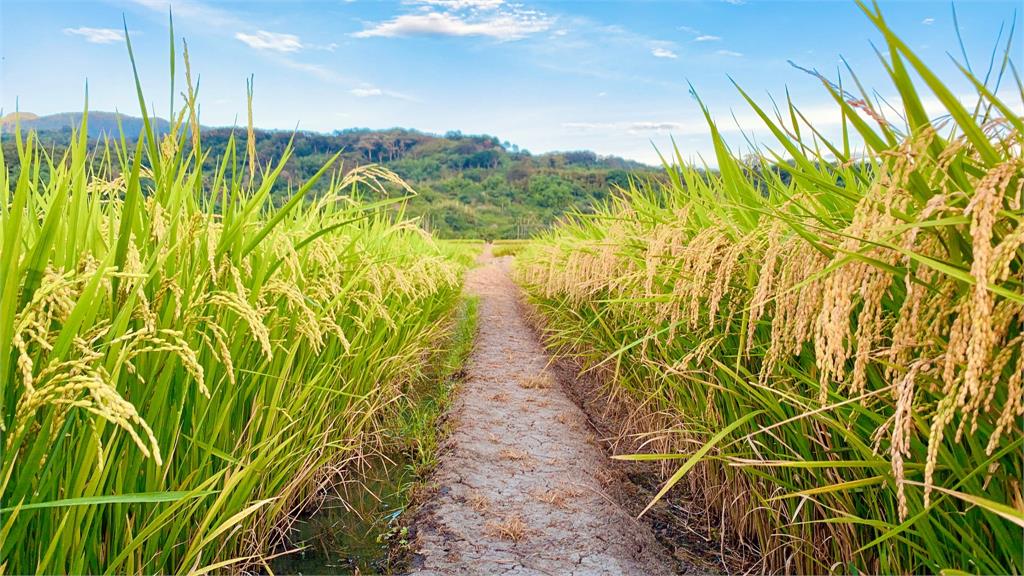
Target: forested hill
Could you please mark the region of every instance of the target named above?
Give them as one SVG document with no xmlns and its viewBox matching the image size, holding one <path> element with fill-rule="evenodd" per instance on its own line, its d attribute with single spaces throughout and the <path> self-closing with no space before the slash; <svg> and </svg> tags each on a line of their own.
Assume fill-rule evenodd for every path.
<svg viewBox="0 0 1024 576">
<path fill-rule="evenodd" d="M 578 208 L 585 211 L 596 202 L 606 199 L 613 185 L 626 186 L 630 174 L 661 173 L 651 167 L 615 157 L 600 157 L 589 151 L 560 152 L 535 155 L 492 136 L 466 135 L 452 131 L 442 136 L 402 129 L 380 130 L 352 129 L 329 134 L 299 133 L 293 144 L 294 156 L 284 174 L 284 180 L 298 184 L 314 173 L 339 149 L 346 167 L 377 162 L 395 171 L 414 187 L 419 195 L 409 204 L 409 212 L 422 218 L 423 225 L 443 237 L 479 237 L 510 238 L 528 235 L 546 226 L 569 209 Z M 264 160 L 278 158 L 293 134 L 286 132 L 258 132 L 256 136 L 258 156 Z M 211 149 L 221 149 L 231 130 L 214 129 L 204 132 L 204 145 Z M 235 133 L 244 140 L 244 130 Z"/>
<path fill-rule="evenodd" d="M 40 116 L 35 114 L 22 112 L 8 114 L 0 118 L 0 130 L 5 135 L 13 132 L 18 122 L 23 131 L 35 130 L 40 133 L 70 133 L 72 127 L 80 127 L 82 112 L 71 112 Z M 143 119 L 114 112 L 89 112 L 88 133 L 91 138 L 97 138 L 105 135 L 113 137 L 119 135 L 122 128 L 127 136 L 138 134 L 143 130 Z M 162 133 L 167 131 L 169 125 L 167 121 L 161 118 L 153 118 L 152 122 L 155 129 Z"/>
<path fill-rule="evenodd" d="M 341 150 L 345 169 L 368 163 L 380 163 L 397 172 L 419 193 L 409 204 L 408 212 L 421 218 L 424 225 L 441 237 L 515 238 L 527 236 L 544 228 L 573 208 L 587 211 L 597 202 L 604 201 L 616 186 L 626 186 L 630 175 L 660 177 L 660 169 L 615 157 L 604 157 L 588 151 L 557 152 L 534 155 L 496 137 L 455 132 L 438 135 L 403 129 L 376 130 L 352 129 L 327 133 L 301 132 L 294 135 L 293 153 L 274 193 L 280 198 L 316 172 L 334 154 Z M 53 148 L 64 144 L 78 115 L 64 114 L 57 120 L 43 116 L 22 124 L 40 130 L 41 141 Z M 290 131 L 256 131 L 257 154 L 263 163 L 277 161 L 293 135 Z M 245 149 L 246 129 L 203 128 L 204 149 L 222 151 L 233 132 L 241 151 Z M 115 114 L 90 112 L 90 136 L 116 131 Z M 138 118 L 120 117 L 127 134 L 137 133 L 141 124 Z M 207 161 L 213 166 L 217 159 L 216 154 Z M 10 123 L 5 123 L 4 133 L 10 133 Z"/>
</svg>

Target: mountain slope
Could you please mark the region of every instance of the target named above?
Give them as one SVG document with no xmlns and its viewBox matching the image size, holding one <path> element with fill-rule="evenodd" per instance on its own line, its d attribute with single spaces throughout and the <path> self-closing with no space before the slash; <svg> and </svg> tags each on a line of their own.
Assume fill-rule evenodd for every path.
<svg viewBox="0 0 1024 576">
<path fill-rule="evenodd" d="M 0 132 L 8 134 L 14 131 L 16 120 L 20 120 L 22 131 L 34 130 L 38 132 L 70 132 L 72 128 L 76 129 L 80 127 L 82 112 L 71 112 L 40 116 L 30 113 L 10 113 L 0 119 Z M 90 138 L 98 138 L 104 135 L 114 136 L 119 134 L 118 119 L 126 135 L 136 135 L 142 132 L 143 126 L 142 118 L 114 112 L 97 112 L 89 111 L 88 133 Z M 165 133 L 168 128 L 168 122 L 160 118 L 151 119 L 156 130 L 161 133 Z"/>
<path fill-rule="evenodd" d="M 398 128 L 384 130 L 350 129 L 328 133 L 256 130 L 257 156 L 263 164 L 277 162 L 291 140 L 293 152 L 273 192 L 276 201 L 280 202 L 325 164 L 335 153 L 342 151 L 341 166 L 346 170 L 369 163 L 380 163 L 402 176 L 419 193 L 407 205 L 408 214 L 419 217 L 424 227 L 443 237 L 515 238 L 528 236 L 550 225 L 571 210 L 591 211 L 595 205 L 606 200 L 615 187 L 627 187 L 631 176 L 639 176 L 641 180 L 660 177 L 662 170 L 618 157 L 603 157 L 589 151 L 554 152 L 536 155 L 490 135 L 465 135 L 457 131 L 440 135 Z M 81 116 L 78 112 L 33 118 L 22 116 L 22 130 L 35 129 L 48 149 L 66 146 L 72 125 L 78 126 Z M 239 150 L 245 151 L 247 135 L 244 128 L 203 128 L 204 152 L 210 152 L 205 168 L 214 171 L 230 137 L 234 135 Z M 117 135 L 117 113 L 89 112 L 89 136 Z M 142 119 L 120 114 L 121 125 L 129 139 L 142 131 Z M 153 121 L 161 132 L 168 130 L 166 121 L 159 119 Z M 313 193 L 322 193 L 330 181 L 324 178 Z M 8 121 L 2 128 L 8 136 L 14 125 Z M 7 159 L 16 156 L 5 152 Z"/>
</svg>

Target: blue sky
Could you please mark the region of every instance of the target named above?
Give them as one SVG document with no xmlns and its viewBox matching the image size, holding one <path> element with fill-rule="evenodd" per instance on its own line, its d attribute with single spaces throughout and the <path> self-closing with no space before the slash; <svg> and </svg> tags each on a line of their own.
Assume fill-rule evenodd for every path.
<svg viewBox="0 0 1024 576">
<path fill-rule="evenodd" d="M 489 133 L 535 152 L 581 148 L 655 163 L 654 144 L 665 150 L 673 136 L 688 159 L 710 154 L 707 131 L 687 84 L 692 83 L 734 143 L 743 143 L 737 124 L 758 138 L 757 124 L 730 81 L 730 76 L 766 105 L 789 90 L 795 102 L 828 131 L 835 128 L 835 109 L 818 82 L 788 64 L 787 60 L 834 75 L 843 55 L 866 84 L 885 96 L 893 95 L 870 44 L 879 37 L 853 2 L 728 0 L 624 2 L 602 1 L 403 0 L 390 2 L 329 0 L 305 1 L 125 0 L 63 2 L 4 0 L 0 3 L 1 107 L 43 114 L 80 109 L 88 78 L 91 109 L 138 113 L 121 25 L 123 15 L 135 46 L 147 99 L 165 117 L 169 94 L 167 12 L 173 6 L 176 37 L 188 39 L 194 74 L 201 76 L 202 123 L 225 125 L 245 122 L 245 78 L 254 73 L 256 125 L 269 128 L 329 131 L 351 127 L 409 127 L 435 132 Z M 959 54 L 949 2 L 907 1 L 881 3 L 889 22 L 927 62 L 964 94 L 971 92 L 948 61 L 947 51 Z M 956 6 L 965 45 L 974 67 L 985 68 L 1001 25 L 1020 24 L 1020 2 L 957 2 Z M 1019 64 L 1021 42 L 1012 47 Z M 184 84 L 180 65 L 178 89 Z"/>
</svg>

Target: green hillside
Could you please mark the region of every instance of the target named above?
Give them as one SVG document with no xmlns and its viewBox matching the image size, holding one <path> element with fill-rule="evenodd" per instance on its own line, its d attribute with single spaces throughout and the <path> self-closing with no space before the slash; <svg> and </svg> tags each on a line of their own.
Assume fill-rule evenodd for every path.
<svg viewBox="0 0 1024 576">
<path fill-rule="evenodd" d="M 35 114 L 22 112 L 9 114 L 0 118 L 0 133 L 7 135 L 12 133 L 18 120 L 23 131 L 34 130 L 40 132 L 53 132 L 70 134 L 73 127 L 77 128 L 81 123 L 82 114 L 78 112 L 71 112 L 40 116 Z M 119 134 L 119 121 L 126 134 L 139 134 L 144 126 L 142 118 L 127 115 L 115 112 L 89 112 L 88 131 L 90 138 L 98 138 L 105 135 L 114 136 Z M 155 131 L 165 133 L 168 127 L 168 122 L 160 117 L 153 120 Z"/>
<path fill-rule="evenodd" d="M 661 169 L 616 157 L 599 156 L 589 150 L 535 154 L 489 135 L 465 135 L 457 131 L 439 135 L 398 128 L 385 130 L 351 129 L 327 133 L 255 130 L 257 156 L 263 162 L 276 162 L 294 135 L 293 152 L 273 190 L 279 203 L 337 152 L 341 151 L 343 170 L 378 162 L 394 171 L 413 186 L 418 195 L 408 203 L 407 214 L 420 219 L 424 226 L 440 237 L 523 238 L 549 226 L 565 213 L 574 210 L 590 212 L 618 187 L 626 187 L 631 176 L 644 180 L 661 177 Z M 69 113 L 21 120 L 23 129 L 37 130 L 44 145 L 53 148 L 65 147 L 81 114 Z M 247 139 L 245 128 L 203 128 L 204 148 L 218 152 L 208 157 L 204 167 L 213 175 L 230 136 L 234 133 L 238 150 L 244 154 Z M 89 134 L 93 139 L 117 133 L 117 114 L 90 111 Z M 120 116 L 126 134 L 137 134 L 143 125 L 140 118 Z M 4 127 L 5 158 L 16 158 L 10 136 L 11 122 Z M 330 183 L 325 178 L 313 192 L 322 193 Z M 165 128 L 163 119 L 155 124 Z"/>
</svg>

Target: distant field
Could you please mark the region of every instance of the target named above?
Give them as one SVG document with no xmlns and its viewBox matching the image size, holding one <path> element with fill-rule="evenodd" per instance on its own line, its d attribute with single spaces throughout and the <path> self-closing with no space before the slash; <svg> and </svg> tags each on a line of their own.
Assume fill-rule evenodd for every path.
<svg viewBox="0 0 1024 576">
<path fill-rule="evenodd" d="M 499 240 L 494 242 L 494 247 L 492 250 L 492 255 L 496 257 L 505 256 L 515 256 L 531 244 L 531 240 Z"/>
</svg>

